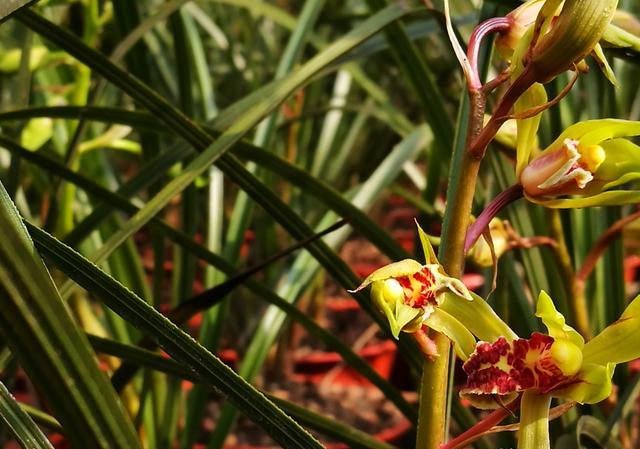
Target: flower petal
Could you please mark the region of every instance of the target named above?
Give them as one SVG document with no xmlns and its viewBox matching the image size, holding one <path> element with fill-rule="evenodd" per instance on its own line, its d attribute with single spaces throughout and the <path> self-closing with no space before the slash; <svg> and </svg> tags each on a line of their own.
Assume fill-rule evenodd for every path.
<svg viewBox="0 0 640 449">
<path fill-rule="evenodd" d="M 423 309 L 419 308 L 415 308 L 401 303 L 397 303 L 393 317 L 387 316 L 393 336 L 398 339 L 401 331 L 410 332 L 414 332 L 422 327 L 422 320 L 421 318 L 425 313 Z"/>
<path fill-rule="evenodd" d="M 537 149 L 537 134 L 542 114 L 538 114 L 532 118 L 517 120 L 517 140 L 516 147 L 517 153 L 516 174 L 517 178 L 530 160 L 531 153 Z M 515 105 L 515 113 L 517 114 L 542 105 L 546 103 L 548 98 L 545 90 L 542 84 L 536 83 L 527 90 L 517 101 Z"/>
<path fill-rule="evenodd" d="M 601 188 L 605 190 L 618 185 L 623 184 L 640 176 L 640 147 L 627 139 L 619 138 L 615 138 L 602 143 L 601 146 L 605 154 L 605 158 L 602 164 L 598 168 L 595 173 L 596 178 L 610 181 Z"/>
<path fill-rule="evenodd" d="M 615 74 L 605 56 L 601 45 L 597 44 L 594 48 L 592 54 L 594 58 L 597 62 L 605 76 L 609 81 L 613 85 L 617 87 L 618 83 Z M 605 31 L 605 35 L 608 33 Z"/>
<path fill-rule="evenodd" d="M 542 393 L 547 393 L 570 381 L 572 377 L 564 374 L 553 357 L 553 348 L 556 343 L 552 337 L 538 333 L 533 333 L 530 339 L 517 339 L 509 342 L 503 336 L 492 344 L 484 342 L 478 342 L 475 351 L 463 365 L 463 369 L 468 375 L 466 385 L 461 389 L 461 393 L 466 399 L 472 396 L 495 395 L 507 395 L 527 390 L 532 390 Z"/>
<path fill-rule="evenodd" d="M 438 307 L 428 318 L 424 323 L 429 327 L 447 336 L 453 342 L 456 353 L 463 361 L 466 361 L 471 353 L 475 351 L 476 340 L 466 327 L 454 317 Z"/>
<path fill-rule="evenodd" d="M 531 197 L 525 194 L 526 199 L 534 203 L 548 208 L 557 209 L 582 208 L 589 207 L 607 206 L 635 204 L 640 202 L 640 192 L 636 191 L 623 191 L 618 190 L 603 192 L 599 194 L 584 198 L 548 199 Z"/>
<path fill-rule="evenodd" d="M 584 347 L 584 338 L 576 331 L 572 327 L 567 325 L 564 317 L 556 308 L 551 298 L 545 291 L 541 291 L 538 298 L 536 316 L 540 318 L 548 329 L 549 335 L 555 339 L 561 339 L 568 340 L 580 349 Z"/>
<path fill-rule="evenodd" d="M 600 120 L 593 120 L 585 122 L 593 127 L 579 139 L 582 146 L 586 147 L 599 144 L 607 140 L 616 138 L 637 136 L 640 135 L 640 122 L 636 121 L 632 121 L 615 119 L 604 119 Z"/>
<path fill-rule="evenodd" d="M 369 275 L 356 289 L 350 292 L 357 292 L 365 288 L 372 283 L 378 281 L 382 281 L 387 279 L 411 275 L 421 270 L 422 266 L 420 263 L 412 259 L 406 259 L 401 261 L 392 263 L 380 268 Z"/>
<path fill-rule="evenodd" d="M 600 402 L 610 396 L 612 389 L 612 383 L 611 379 L 615 369 L 615 364 L 611 363 L 605 365 L 593 364 L 585 364 L 577 377 L 578 381 L 565 388 L 554 391 L 553 395 L 557 397 L 561 397 L 569 399 L 585 404 L 591 404 Z"/>
<path fill-rule="evenodd" d="M 640 294 L 632 301 L 618 320 L 607 327 L 599 334 L 591 340 L 585 344 L 583 351 L 584 359 L 585 363 L 593 363 L 603 365 L 607 363 L 623 363 L 640 357 L 640 346 L 637 341 L 640 341 Z"/>
<path fill-rule="evenodd" d="M 417 227 L 420 240 L 423 250 L 425 256 L 426 264 L 437 264 L 439 263 L 437 259 L 436 255 L 427 235 L 419 224 L 417 220 L 415 222 Z"/>
<path fill-rule="evenodd" d="M 518 338 L 516 334 L 495 312 L 481 297 L 470 291 L 473 301 L 462 301 L 456 295 L 449 293 L 445 293 L 444 299 L 440 304 L 440 308 L 457 319 L 461 323 L 473 334 L 479 339 L 488 342 L 494 342 L 499 338 L 503 336 L 509 341 Z"/>
</svg>

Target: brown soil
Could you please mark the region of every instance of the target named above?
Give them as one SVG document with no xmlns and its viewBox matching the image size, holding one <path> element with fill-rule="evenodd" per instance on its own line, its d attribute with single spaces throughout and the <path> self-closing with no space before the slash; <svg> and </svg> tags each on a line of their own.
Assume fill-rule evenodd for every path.
<svg viewBox="0 0 640 449">
<path fill-rule="evenodd" d="M 364 387 L 348 387 L 330 384 L 320 387 L 314 384 L 304 384 L 291 382 L 269 384 L 266 389 L 275 396 L 293 402 L 310 410 L 354 427 L 372 435 L 402 424 L 403 416 L 384 397 L 378 390 Z M 228 448 L 247 446 L 265 448 L 275 448 L 279 447 L 265 432 L 242 415 L 238 421 L 234 432 L 227 440 Z M 220 401 L 212 401 L 210 405 L 210 419 L 205 426 L 207 432 L 212 431 L 220 409 Z M 322 442 L 331 442 L 332 440 L 313 432 Z M 208 438 L 204 434 L 203 442 Z"/>
</svg>

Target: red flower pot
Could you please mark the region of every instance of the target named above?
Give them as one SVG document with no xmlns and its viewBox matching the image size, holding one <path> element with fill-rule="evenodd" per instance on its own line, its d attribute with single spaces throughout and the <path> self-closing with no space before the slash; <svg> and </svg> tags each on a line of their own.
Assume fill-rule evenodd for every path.
<svg viewBox="0 0 640 449">
<path fill-rule="evenodd" d="M 295 357 L 295 368 L 294 379 L 301 382 L 310 382 L 319 383 L 330 374 L 332 383 L 344 385 L 371 385 L 369 381 L 350 366 L 342 364 L 342 358 L 337 352 L 316 352 L 307 355 Z M 396 357 L 397 347 L 392 341 L 388 340 L 367 346 L 357 352 L 382 377 L 388 379 L 391 373 L 392 367 Z"/>
</svg>

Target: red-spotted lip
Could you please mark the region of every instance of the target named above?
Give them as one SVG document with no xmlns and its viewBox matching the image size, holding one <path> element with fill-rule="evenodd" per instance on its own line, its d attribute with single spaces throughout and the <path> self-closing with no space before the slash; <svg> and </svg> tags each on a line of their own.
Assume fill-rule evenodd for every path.
<svg viewBox="0 0 640 449">
<path fill-rule="evenodd" d="M 404 290 L 405 295 L 404 300 L 405 304 L 415 308 L 422 308 L 427 305 L 432 305 L 437 306 L 436 295 L 437 297 L 437 287 L 435 281 L 435 277 L 428 267 L 425 266 L 419 271 L 411 275 L 396 278 Z"/>
<path fill-rule="evenodd" d="M 462 395 L 491 394 L 504 395 L 530 389 L 534 389 L 542 393 L 547 393 L 558 388 L 567 386 L 575 381 L 572 377 L 565 376 L 550 354 L 550 348 L 554 341 L 553 337 L 535 332 L 529 339 L 517 339 L 511 342 L 502 337 L 492 344 L 484 342 L 478 343 L 475 351 L 462 367 L 468 376 L 466 384 L 461 391 Z"/>
</svg>

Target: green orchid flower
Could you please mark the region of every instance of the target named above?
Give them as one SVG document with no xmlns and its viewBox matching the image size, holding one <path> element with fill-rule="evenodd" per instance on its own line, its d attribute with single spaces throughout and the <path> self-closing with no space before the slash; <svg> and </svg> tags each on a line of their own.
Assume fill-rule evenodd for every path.
<svg viewBox="0 0 640 449">
<path fill-rule="evenodd" d="M 407 259 L 384 266 L 370 274 L 353 292 L 358 292 L 371 285 L 371 297 L 375 307 L 387 318 L 393 337 L 398 338 L 401 332 L 413 333 L 421 331 L 426 326 L 444 334 L 452 341 L 458 356 L 465 360 L 475 347 L 475 334 L 481 338 L 494 339 L 506 334 L 515 336 L 508 326 L 501 320 L 484 300 L 472 292 L 458 279 L 448 276 L 438 261 L 427 236 L 419 225 L 417 225 L 426 263 L 424 264 L 412 259 Z"/>
<path fill-rule="evenodd" d="M 632 301 L 618 320 L 606 328 L 596 337 L 585 343 L 584 338 L 565 322 L 565 318 L 557 310 L 548 294 L 541 292 L 538 299 L 536 316 L 540 318 L 547 328 L 547 334 L 533 333 L 529 339 L 501 337 L 491 342 L 480 342 L 462 367 L 468 376 L 460 394 L 474 405 L 481 408 L 496 408 L 510 402 L 522 392 L 520 433 L 519 449 L 543 449 L 549 447 L 547 419 L 550 401 L 553 396 L 586 404 L 597 403 L 607 398 L 612 392 L 612 376 L 616 365 L 640 357 L 640 347 L 635 343 L 640 336 L 640 295 Z"/>
<path fill-rule="evenodd" d="M 635 144 L 626 138 L 640 135 L 640 122 L 611 119 L 604 119 L 581 122 L 568 128 L 546 149 L 531 159 L 519 173 L 519 181 L 523 188 L 525 197 L 532 202 L 551 208 L 576 208 L 613 205 L 632 204 L 640 201 L 640 192 L 624 190 L 610 190 L 626 183 L 640 178 L 640 148 Z M 567 196 L 578 196 L 573 198 L 563 198 Z"/>
</svg>

